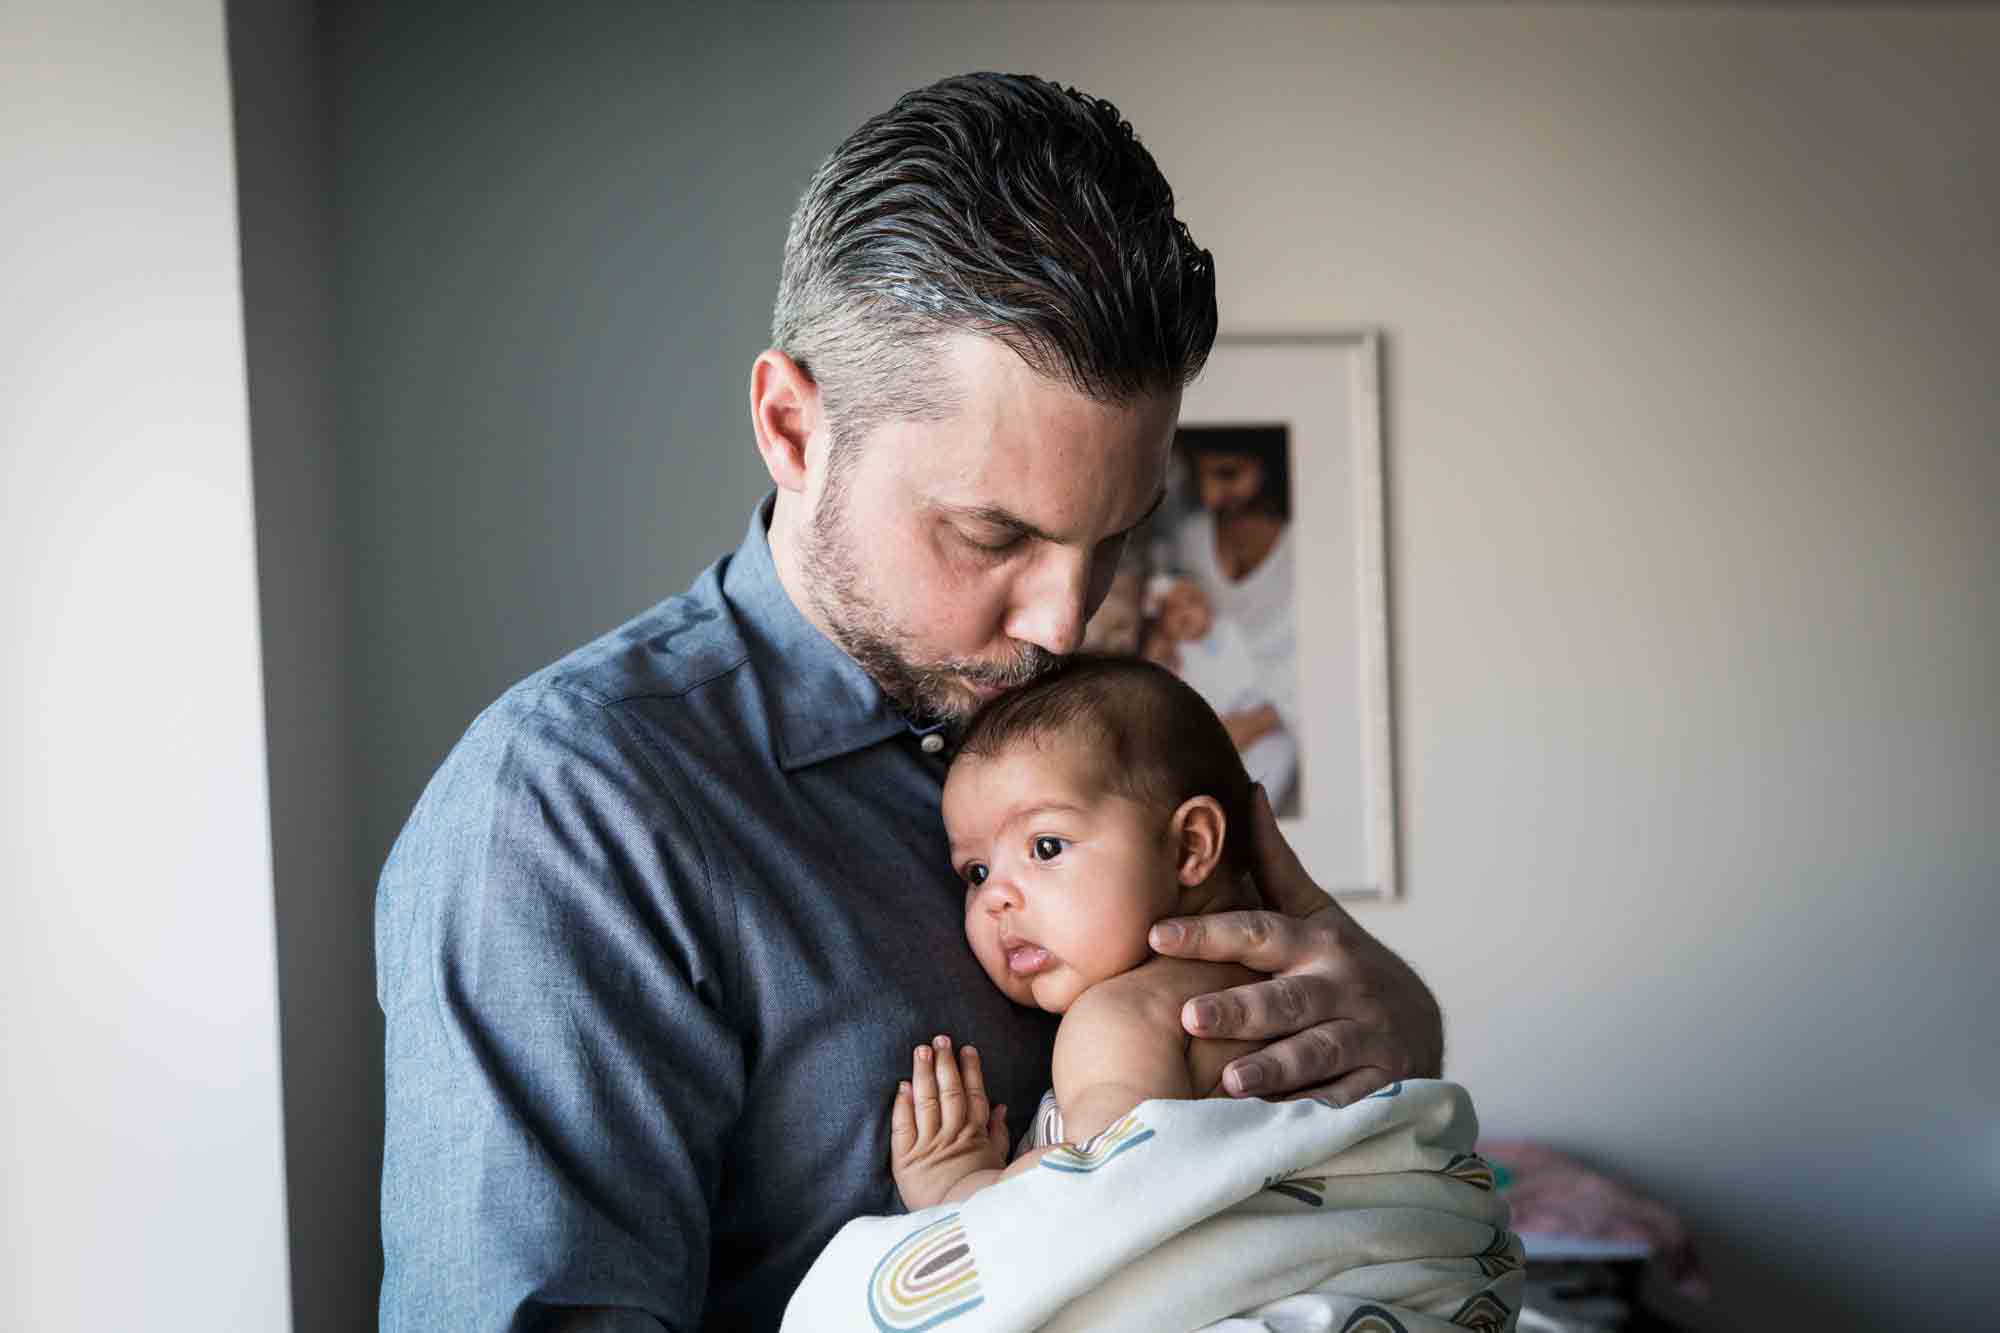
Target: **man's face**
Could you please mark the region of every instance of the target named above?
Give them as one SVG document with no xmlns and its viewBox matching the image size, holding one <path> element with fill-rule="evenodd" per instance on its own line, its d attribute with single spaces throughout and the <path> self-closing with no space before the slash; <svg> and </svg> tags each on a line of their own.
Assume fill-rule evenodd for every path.
<svg viewBox="0 0 2000 1333">
<path fill-rule="evenodd" d="M 1201 506 L 1217 516 L 1231 516 L 1246 513 L 1253 508 L 1263 487 L 1264 475 L 1262 463 L 1251 455 L 1200 451 L 1192 456 Z"/>
<path fill-rule="evenodd" d="M 906 711 L 942 720 L 963 721 L 985 700 L 1032 679 L 1078 648 L 1086 621 L 1111 586 L 1127 534 L 1147 517 L 1162 497 L 1178 391 L 1116 405 L 1097 402 L 1031 370 L 1011 350 L 989 339 L 960 334 L 946 342 L 938 372 L 953 376 L 961 399 L 955 415 L 942 421 L 892 421 L 844 447 L 852 451 L 818 487 L 819 500 L 800 537 L 800 562 L 818 619 Z"/>
</svg>

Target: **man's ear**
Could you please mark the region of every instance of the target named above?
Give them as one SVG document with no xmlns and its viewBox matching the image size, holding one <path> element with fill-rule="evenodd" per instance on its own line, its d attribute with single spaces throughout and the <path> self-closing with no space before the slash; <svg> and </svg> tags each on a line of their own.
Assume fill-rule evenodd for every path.
<svg viewBox="0 0 2000 1333">
<path fill-rule="evenodd" d="M 809 446 L 824 427 L 819 388 L 806 372 L 784 352 L 774 348 L 762 352 L 753 364 L 750 386 L 750 405 L 758 449 L 772 479 L 780 489 L 803 494 L 807 486 Z"/>
<path fill-rule="evenodd" d="M 1220 860 L 1226 834 L 1226 817 L 1218 801 L 1206 794 L 1189 797 L 1175 812 L 1170 823 L 1170 833 L 1176 853 L 1178 882 L 1185 888 L 1196 888 L 1207 881 Z"/>
</svg>

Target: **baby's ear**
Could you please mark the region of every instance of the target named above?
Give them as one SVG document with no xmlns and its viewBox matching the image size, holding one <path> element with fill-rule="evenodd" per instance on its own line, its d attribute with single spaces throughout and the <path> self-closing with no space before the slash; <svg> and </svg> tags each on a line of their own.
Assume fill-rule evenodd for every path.
<svg viewBox="0 0 2000 1333">
<path fill-rule="evenodd" d="M 1226 817 L 1218 801 L 1206 794 L 1187 798 L 1175 812 L 1169 829 L 1176 854 L 1177 879 L 1183 888 L 1195 888 L 1206 882 L 1220 861 L 1226 832 Z"/>
</svg>

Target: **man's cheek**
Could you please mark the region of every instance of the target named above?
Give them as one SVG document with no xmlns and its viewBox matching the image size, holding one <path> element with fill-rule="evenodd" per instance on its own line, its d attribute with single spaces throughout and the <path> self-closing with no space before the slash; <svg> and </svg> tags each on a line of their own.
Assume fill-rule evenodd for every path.
<svg viewBox="0 0 2000 1333">
<path fill-rule="evenodd" d="M 937 643 L 950 656 L 977 653 L 998 635 L 1000 599 L 979 579 L 966 580 L 919 575 L 913 578 L 908 570 L 895 575 L 910 590 L 912 615 L 910 628 Z"/>
</svg>

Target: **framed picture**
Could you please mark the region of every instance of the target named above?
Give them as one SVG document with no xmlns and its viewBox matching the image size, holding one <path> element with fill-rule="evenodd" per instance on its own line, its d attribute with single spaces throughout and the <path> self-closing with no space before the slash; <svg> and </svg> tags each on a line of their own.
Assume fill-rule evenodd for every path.
<svg viewBox="0 0 2000 1333">
<path fill-rule="evenodd" d="M 1172 668 L 1207 698 L 1229 728 L 1253 777 L 1266 785 L 1290 843 L 1318 882 L 1338 898 L 1393 899 L 1398 893 L 1389 664 L 1378 337 L 1370 331 L 1309 336 L 1223 337 L 1183 401 L 1166 504 L 1129 548 L 1111 595 L 1089 625 L 1086 648 L 1140 654 Z"/>
</svg>

